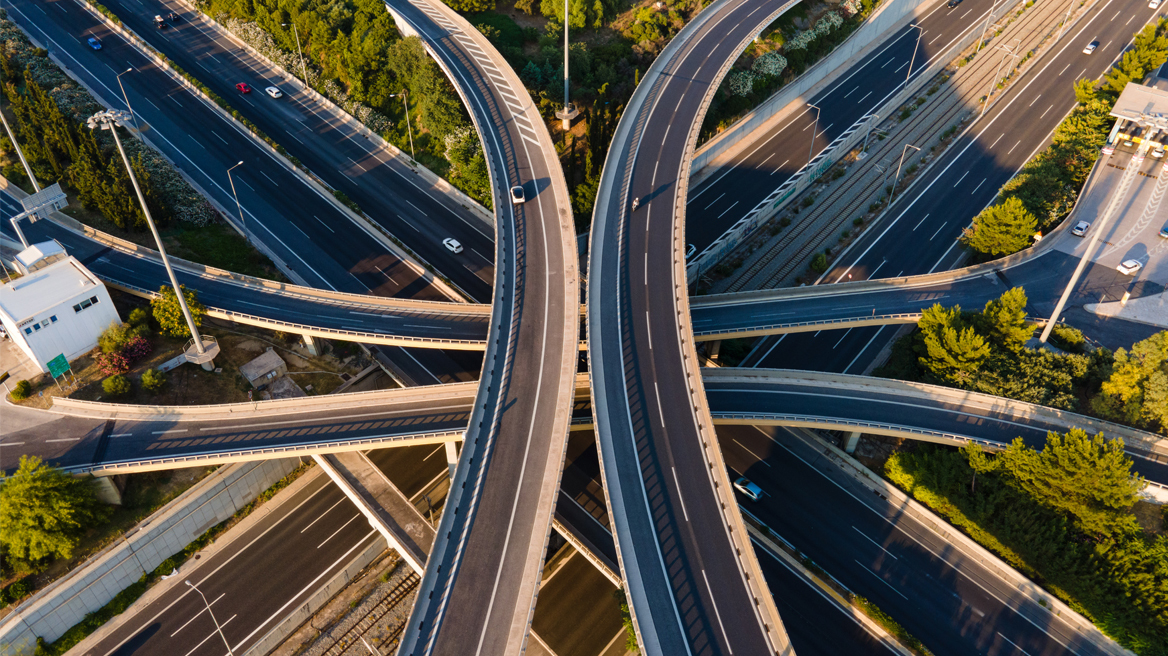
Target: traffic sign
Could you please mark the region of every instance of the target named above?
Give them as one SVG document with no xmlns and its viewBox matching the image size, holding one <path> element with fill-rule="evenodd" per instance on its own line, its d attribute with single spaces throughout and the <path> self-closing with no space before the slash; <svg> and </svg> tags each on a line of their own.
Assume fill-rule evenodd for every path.
<svg viewBox="0 0 1168 656">
<path fill-rule="evenodd" d="M 46 363 L 51 375 L 55 378 L 63 375 L 69 371 L 70 367 L 68 362 L 63 354 L 60 354 Z"/>
<path fill-rule="evenodd" d="M 59 182 L 54 184 L 26 197 L 21 200 L 23 208 L 28 215 L 34 218 L 45 218 L 50 212 L 60 210 L 68 205 L 65 193 L 61 190 Z"/>
</svg>

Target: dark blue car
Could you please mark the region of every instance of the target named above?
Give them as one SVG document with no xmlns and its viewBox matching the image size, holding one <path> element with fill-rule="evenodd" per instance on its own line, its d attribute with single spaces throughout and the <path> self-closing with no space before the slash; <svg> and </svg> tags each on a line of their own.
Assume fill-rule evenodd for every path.
<svg viewBox="0 0 1168 656">
<path fill-rule="evenodd" d="M 94 50 L 98 50 L 102 49 L 102 44 L 98 38 L 94 37 L 89 37 L 87 41 L 89 46 Z"/>
</svg>

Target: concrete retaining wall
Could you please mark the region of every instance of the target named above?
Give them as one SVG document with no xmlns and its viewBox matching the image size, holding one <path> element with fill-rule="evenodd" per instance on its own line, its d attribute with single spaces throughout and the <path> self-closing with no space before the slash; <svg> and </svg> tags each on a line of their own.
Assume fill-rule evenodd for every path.
<svg viewBox="0 0 1168 656">
<path fill-rule="evenodd" d="M 165 506 L 117 542 L 95 555 L 82 565 L 34 596 L 15 610 L 0 626 L 0 656 L 32 656 L 38 635 L 48 641 L 56 640 L 88 614 L 100 609 L 116 595 L 213 526 L 227 519 L 265 490 L 299 465 L 299 458 L 237 464 L 221 468 Z"/>
<path fill-rule="evenodd" d="M 743 148 L 755 142 L 751 137 L 754 132 L 775 118 L 779 120 L 795 111 L 805 107 L 803 100 L 850 71 L 845 64 L 854 57 L 868 55 L 867 51 L 882 45 L 886 32 L 899 29 L 927 10 L 937 0 L 889 0 L 875 10 L 866 22 L 826 57 L 812 66 L 797 78 L 779 90 L 755 109 L 698 149 L 692 162 L 690 187 L 697 185 Z"/>
</svg>

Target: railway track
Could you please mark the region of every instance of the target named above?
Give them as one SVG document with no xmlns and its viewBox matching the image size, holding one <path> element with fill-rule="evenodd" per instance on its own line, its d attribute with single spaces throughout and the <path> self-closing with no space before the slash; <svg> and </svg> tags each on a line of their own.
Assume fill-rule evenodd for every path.
<svg viewBox="0 0 1168 656">
<path fill-rule="evenodd" d="M 416 589 L 420 582 L 420 578 L 415 572 L 410 572 L 379 602 L 371 608 L 352 626 L 342 634 L 336 637 L 331 645 L 323 652 L 325 656 L 339 656 L 351 647 L 357 646 L 360 638 L 372 628 L 387 614 L 403 601 Z M 402 620 L 388 638 L 381 642 L 381 647 L 395 648 L 406 625 L 406 621 Z M 363 645 L 360 653 L 365 654 Z"/>
<path fill-rule="evenodd" d="M 983 55 L 974 60 L 963 79 L 952 77 L 931 98 L 922 91 L 918 97 L 926 97 L 927 101 L 915 110 L 917 115 L 926 119 L 908 124 L 906 132 L 877 142 L 875 147 L 869 149 L 869 163 L 864 166 L 865 170 L 853 173 L 854 185 L 834 192 L 839 201 L 823 203 L 807 211 L 804 219 L 792 225 L 785 235 L 781 247 L 772 249 L 756 261 L 727 288 L 725 292 L 776 287 L 844 226 L 864 204 L 871 203 L 886 182 L 883 175 L 873 171 L 873 164 L 886 159 L 898 159 L 903 142 L 916 143 L 921 135 L 932 139 L 968 109 L 970 101 L 980 97 L 997 72 L 997 58 Z M 1026 12 L 994 40 L 1020 39 L 1037 47 L 1058 28 L 1048 20 L 1051 12 L 1058 13 L 1052 3 L 1043 3 L 1051 6 Z M 775 260 L 784 256 L 786 260 L 776 269 L 768 271 Z M 932 78 L 931 83 L 949 70 L 945 69 Z M 862 185 L 857 192 L 855 184 Z"/>
</svg>

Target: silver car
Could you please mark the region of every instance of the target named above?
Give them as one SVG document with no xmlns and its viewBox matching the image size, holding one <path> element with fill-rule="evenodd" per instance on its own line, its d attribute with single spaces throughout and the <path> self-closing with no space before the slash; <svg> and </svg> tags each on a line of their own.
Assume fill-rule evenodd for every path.
<svg viewBox="0 0 1168 656">
<path fill-rule="evenodd" d="M 1120 273 L 1126 275 L 1133 275 L 1142 269 L 1142 264 L 1139 260 L 1133 259 L 1129 259 L 1122 262 L 1117 268 Z"/>
<path fill-rule="evenodd" d="M 1083 237 L 1089 229 L 1091 224 L 1085 221 L 1079 221 L 1074 227 L 1071 231 L 1072 235 L 1080 237 Z"/>
</svg>

